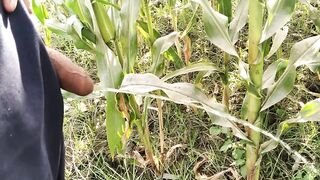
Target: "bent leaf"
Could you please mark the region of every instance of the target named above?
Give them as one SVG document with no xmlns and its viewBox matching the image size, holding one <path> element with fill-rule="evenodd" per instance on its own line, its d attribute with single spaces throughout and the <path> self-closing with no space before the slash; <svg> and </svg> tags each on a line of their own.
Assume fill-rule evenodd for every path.
<svg viewBox="0 0 320 180">
<path fill-rule="evenodd" d="M 179 104 L 190 105 L 194 105 L 201 104 L 203 108 L 208 112 L 210 116 L 214 115 L 218 115 L 220 117 L 213 122 L 221 126 L 231 128 L 237 137 L 249 141 L 245 134 L 242 131 L 235 123 L 226 118 L 229 114 L 224 111 L 224 106 L 214 101 L 209 99 L 201 90 L 192 84 L 186 83 L 176 83 L 172 84 L 166 83 L 162 80 L 161 80 L 156 76 L 152 74 L 128 74 L 124 79 L 121 86 L 120 91 L 134 92 L 135 93 L 143 94 L 158 90 L 162 90 L 168 97 L 172 101 Z"/>
</svg>

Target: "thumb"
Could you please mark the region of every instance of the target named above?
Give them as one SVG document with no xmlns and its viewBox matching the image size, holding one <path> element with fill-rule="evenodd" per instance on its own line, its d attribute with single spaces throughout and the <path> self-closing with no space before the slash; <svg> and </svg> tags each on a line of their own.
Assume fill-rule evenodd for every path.
<svg viewBox="0 0 320 180">
<path fill-rule="evenodd" d="M 4 10 L 8 13 L 11 13 L 16 9 L 17 3 L 18 0 L 2 0 L 3 6 L 4 6 Z"/>
</svg>

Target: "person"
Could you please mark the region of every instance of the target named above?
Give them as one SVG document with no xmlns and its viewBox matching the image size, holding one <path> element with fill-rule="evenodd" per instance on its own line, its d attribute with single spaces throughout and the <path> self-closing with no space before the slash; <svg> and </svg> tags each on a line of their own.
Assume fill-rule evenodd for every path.
<svg viewBox="0 0 320 180">
<path fill-rule="evenodd" d="M 93 82 L 83 69 L 75 65 L 66 57 L 57 51 L 44 46 L 27 13 L 32 13 L 31 4 L 29 0 L 0 0 L 0 93 L 0 180 L 64 180 L 64 147 L 62 127 L 63 121 L 63 102 L 61 94 L 60 87 L 66 90 L 79 95 L 86 95 L 92 92 L 93 88 Z"/>
</svg>

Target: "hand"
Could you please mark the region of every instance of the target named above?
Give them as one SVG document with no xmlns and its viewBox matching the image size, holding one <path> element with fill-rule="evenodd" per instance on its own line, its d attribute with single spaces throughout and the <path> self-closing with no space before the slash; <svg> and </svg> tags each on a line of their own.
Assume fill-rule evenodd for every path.
<svg viewBox="0 0 320 180">
<path fill-rule="evenodd" d="M 18 0 L 2 0 L 4 8 L 6 12 L 10 13 L 14 12 L 14 11 L 16 8 Z M 30 0 L 24 0 L 24 3 L 29 13 L 31 14 L 33 13 L 32 9 L 32 5 Z"/>
<path fill-rule="evenodd" d="M 71 62 L 71 60 L 59 52 L 50 48 L 47 47 L 47 51 L 50 59 L 57 74 L 60 81 L 61 88 L 70 92 L 74 93 L 78 95 L 83 96 L 90 94 L 93 90 L 94 85 L 93 81 L 85 72 L 82 68 L 78 66 Z M 16 8 L 18 0 L 0 0 L 3 4 L 5 11 L 9 13 L 13 13 Z M 24 2 L 30 14 L 32 14 L 32 8 L 30 0 L 24 0 Z"/>
</svg>

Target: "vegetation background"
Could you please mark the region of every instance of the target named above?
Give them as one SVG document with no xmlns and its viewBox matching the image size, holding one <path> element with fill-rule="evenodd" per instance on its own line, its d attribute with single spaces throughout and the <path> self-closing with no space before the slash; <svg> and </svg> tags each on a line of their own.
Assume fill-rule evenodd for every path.
<svg viewBox="0 0 320 180">
<path fill-rule="evenodd" d="M 166 150 L 178 144 L 183 144 L 184 146 L 173 151 L 164 169 L 163 179 L 195 179 L 195 167 L 204 175 L 211 176 L 229 169 L 230 171 L 225 174 L 225 179 L 234 179 L 239 173 L 239 177 L 244 173 L 245 155 L 245 146 L 227 129 L 213 125 L 207 114 L 182 105 L 167 102 L 163 109 Z M 108 151 L 105 122 L 105 98 L 95 98 L 95 94 L 84 98 L 65 95 L 65 121 L 64 125 L 66 152 L 66 179 L 91 179 L 95 180 L 114 179 L 161 179 L 148 167 L 142 167 L 137 158 L 133 158 L 133 151 L 141 151 L 142 147 L 135 132 L 128 143 L 125 154 L 116 156 L 113 161 Z M 282 101 L 268 110 L 266 117 L 267 131 L 276 134 L 278 124 L 285 119 L 289 119 L 297 114 L 301 108 L 301 104 L 320 97 L 320 78 L 318 74 L 312 72 L 306 67 L 300 67 L 298 71 L 297 84 L 292 92 Z M 265 155 L 261 163 L 261 179 L 320 179 L 319 174 L 315 174 L 308 167 L 300 166 L 296 162 L 284 148 L 278 146 L 275 150 Z M 320 168 L 320 134 L 318 122 L 309 122 L 307 123 L 294 125 L 282 136 L 282 140 L 286 142 L 293 148 L 313 162 L 316 168 Z M 209 61 L 222 68 L 223 53 L 208 41 L 201 19 L 200 9 L 195 18 L 196 20 L 189 34 L 192 46 L 191 62 Z M 316 28 L 309 16 L 306 6 L 298 3 L 292 21 L 288 24 L 290 32 L 283 45 L 283 56 L 288 57 L 293 44 L 310 36 L 320 34 L 320 30 Z M 57 48 L 87 70 L 93 79 L 98 83 L 96 63 L 92 55 L 75 47 L 72 39 L 52 34 L 51 46 Z M 229 64 L 230 87 L 232 92 L 230 99 L 230 112 L 235 115 L 239 114 L 245 94 L 245 85 L 239 76 L 236 66 L 236 62 L 232 60 Z M 165 1 L 150 1 L 150 8 L 156 30 L 162 35 L 166 35 L 175 30 L 171 23 L 172 19 Z M 222 101 L 223 85 L 218 74 L 212 74 L 205 78 L 203 87 L 208 94 L 216 96 L 218 102 Z M 149 115 L 150 119 L 149 124 L 152 146 L 159 149 L 159 134 L 157 111 L 150 111 Z M 150 65 L 147 61 L 149 48 L 144 45 L 143 38 L 138 36 L 139 49 L 137 71 L 144 72 Z M 178 30 L 185 31 L 179 27 L 186 27 L 194 12 L 187 9 L 178 12 L 177 20 L 178 24 Z M 245 36 L 248 32 L 247 26 L 242 30 L 240 40 L 236 46 L 246 46 L 246 40 Z M 46 5 L 51 17 L 58 16 L 54 9 L 55 4 L 48 0 Z M 195 73 L 182 77 L 186 80 L 195 79 Z M 314 6 L 320 10 L 320 2 L 314 1 Z M 200 167 L 199 162 L 204 159 L 206 160 Z"/>
</svg>

